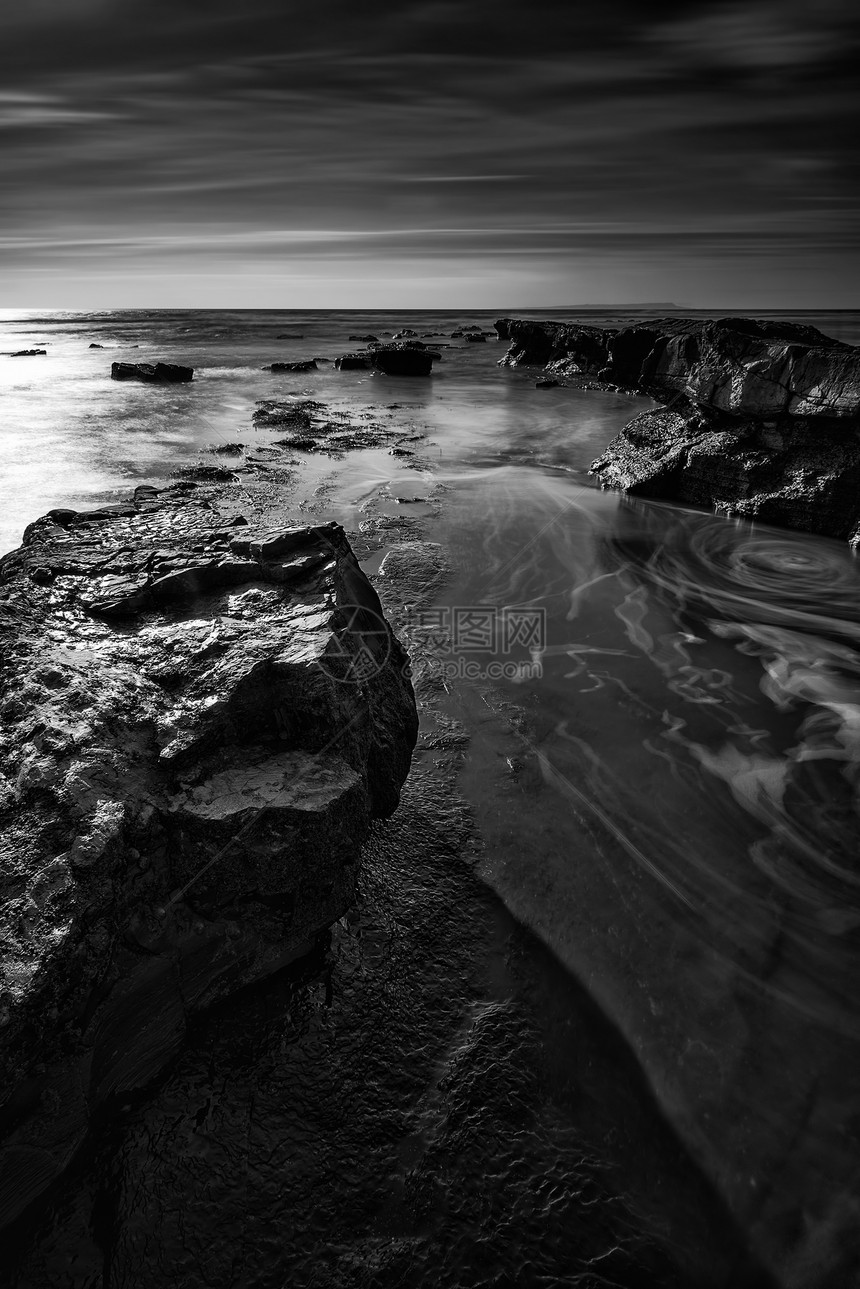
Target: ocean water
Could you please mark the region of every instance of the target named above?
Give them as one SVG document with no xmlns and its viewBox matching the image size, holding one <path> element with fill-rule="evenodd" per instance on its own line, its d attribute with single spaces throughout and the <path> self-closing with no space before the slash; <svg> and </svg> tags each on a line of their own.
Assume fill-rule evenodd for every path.
<svg viewBox="0 0 860 1289">
<path fill-rule="evenodd" d="M 458 783 L 483 839 L 476 871 L 518 923 L 536 933 L 622 1034 L 667 1122 L 727 1205 L 748 1245 L 787 1287 L 849 1285 L 860 1272 L 860 817 L 860 565 L 840 543 L 599 491 L 588 476 L 588 464 L 647 399 L 534 386 L 534 371 L 497 368 L 504 349 L 494 341 L 466 345 L 449 334 L 465 323 L 491 328 L 497 314 L 114 312 L 5 316 L 0 351 L 45 346 L 47 357 L 0 358 L 3 458 L 0 551 L 14 547 L 25 524 L 51 506 L 99 504 L 143 481 L 157 483 L 226 441 L 264 447 L 269 439 L 250 425 L 255 400 L 300 393 L 360 415 L 391 413 L 425 436 L 409 490 L 427 539 L 442 543 L 451 574 L 430 616 L 403 617 L 404 638 L 437 649 L 447 711 L 472 739 Z M 405 475 L 397 459 L 377 450 L 353 454 L 347 466 L 311 457 L 300 467 L 307 491 L 324 484 L 325 512 L 356 532 L 367 514 L 395 506 Z M 410 381 L 321 367 L 299 376 L 262 372 L 265 362 L 335 356 L 356 346 L 349 334 L 385 334 L 408 326 L 444 348 L 430 380 Z M 191 385 L 154 387 L 109 380 L 110 361 L 159 359 L 195 366 Z M 384 913 L 377 904 L 363 912 L 389 966 L 403 910 Z M 165 1120 L 184 1086 L 201 1087 L 212 1050 L 203 1040 L 158 1114 Z M 843 341 L 860 344 L 860 314 L 796 315 Z M 705 1272 L 678 1280 L 625 1268 L 607 1283 L 706 1283 Z M 564 992 L 549 968 L 531 981 L 533 1011 Z M 645 1223 L 663 1236 L 679 1211 L 674 1191 Z M 536 314 L 613 325 L 634 315 L 608 312 Z M 430 949 L 412 970 L 436 1002 Z M 340 961 L 358 976 L 348 931 L 341 931 Z M 401 1039 L 392 1038 L 387 1058 L 413 1070 Z M 311 1061 L 322 1040 L 313 1025 L 301 1031 Z M 411 1263 L 413 1279 L 381 1276 L 377 1283 L 433 1283 Z M 152 1221 L 162 1222 L 156 1176 L 147 1202 Z M 266 1051 L 281 1040 L 268 1003 Z M 545 1266 L 515 1283 L 556 1283 Z M 302 1080 L 281 1050 L 278 1078 Z M 606 1132 L 602 1168 L 619 1168 Z M 150 1123 L 133 1138 L 140 1153 L 155 1131 Z M 327 1284 L 355 1284 L 342 1263 Z M 379 555 L 366 566 L 385 595 Z M 567 1002 L 547 1022 L 560 1038 Z M 527 1167 L 550 1167 L 539 1151 Z"/>
</svg>

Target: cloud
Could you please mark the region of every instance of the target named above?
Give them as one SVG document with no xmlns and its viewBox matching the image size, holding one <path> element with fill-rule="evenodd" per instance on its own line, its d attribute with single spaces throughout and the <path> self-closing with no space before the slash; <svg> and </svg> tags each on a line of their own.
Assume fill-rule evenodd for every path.
<svg viewBox="0 0 860 1289">
<path fill-rule="evenodd" d="M 120 273 L 159 257 L 247 266 L 281 255 L 291 260 L 312 246 L 320 257 L 391 255 L 530 262 L 545 256 L 648 256 L 707 257 L 796 256 L 798 266 L 851 247 L 858 202 L 855 119 L 858 89 L 851 64 L 853 9 L 837 0 L 823 0 L 819 11 L 797 0 L 687 6 L 606 0 L 600 7 L 536 0 L 526 23 L 512 7 L 415 0 L 370 15 L 340 1 L 300 9 L 266 0 L 213 0 L 204 8 L 187 0 L 95 0 L 74 5 L 0 15 L 0 60 L 9 87 L 0 97 L 4 147 L 3 258 L 24 265 L 101 259 Z"/>
</svg>

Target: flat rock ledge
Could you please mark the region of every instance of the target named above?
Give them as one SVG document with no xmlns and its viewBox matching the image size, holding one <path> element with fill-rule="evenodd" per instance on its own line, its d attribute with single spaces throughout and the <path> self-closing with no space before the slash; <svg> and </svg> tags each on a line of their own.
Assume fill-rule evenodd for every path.
<svg viewBox="0 0 860 1289">
<path fill-rule="evenodd" d="M 372 819 L 393 813 L 417 737 L 417 717 L 406 657 L 339 526 L 257 529 L 219 505 L 219 490 L 185 483 L 160 491 L 139 487 L 132 502 L 91 512 L 54 510 L 27 528 L 22 546 L 0 561 L 0 701 L 4 730 L 0 758 L 2 912 L 0 916 L 0 1087 L 0 1227 L 14 1220 L 66 1168 L 85 1138 L 93 1115 L 150 1082 L 181 1047 L 190 1015 L 299 956 L 352 904 L 359 851 Z"/>
<path fill-rule="evenodd" d="M 619 329 L 507 319 L 495 323 L 499 337 L 511 341 L 503 365 L 540 364 L 549 377 L 588 387 L 619 389 L 649 395 L 664 406 L 638 415 L 591 465 L 601 484 L 642 495 L 702 505 L 716 510 L 849 541 L 854 549 L 860 545 L 860 349 L 829 338 L 812 326 L 739 318 L 699 320 L 669 318 Z"/>
</svg>

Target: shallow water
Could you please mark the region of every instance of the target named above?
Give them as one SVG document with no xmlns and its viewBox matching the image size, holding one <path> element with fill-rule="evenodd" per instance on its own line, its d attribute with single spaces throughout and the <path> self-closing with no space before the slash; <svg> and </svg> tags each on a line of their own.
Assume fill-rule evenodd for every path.
<svg viewBox="0 0 860 1289">
<path fill-rule="evenodd" d="M 490 316 L 104 314 L 7 322 L 5 350 L 49 340 L 49 358 L 0 359 L 4 398 L 1 550 L 16 543 L 23 525 L 48 506 L 103 501 L 141 480 L 156 482 L 209 446 L 236 440 L 263 447 L 273 436 L 250 428 L 254 400 L 294 392 L 399 422 L 425 436 L 411 471 L 382 449 L 354 454 L 345 470 L 330 458 L 309 458 L 297 469 L 318 513 L 358 530 L 367 513 L 401 513 L 398 495 L 431 499 L 409 504 L 450 560 L 452 576 L 432 614 L 406 620 L 402 634 L 435 650 L 446 680 L 448 710 L 464 722 L 473 740 L 459 781 L 485 841 L 478 870 L 517 918 L 540 934 L 623 1030 L 665 1111 L 732 1206 L 754 1245 L 788 1286 L 847 1285 L 860 1270 L 860 1083 L 860 1013 L 856 1001 L 859 947 L 860 571 L 845 547 L 835 542 L 597 491 L 586 474 L 590 462 L 646 399 L 534 387 L 534 372 L 498 370 L 499 345 L 450 345 L 431 380 L 410 382 L 322 368 L 304 377 L 260 372 L 267 361 L 347 351 L 350 332 L 448 331 L 460 323 L 492 324 Z M 111 382 L 106 373 L 113 358 L 189 361 L 199 369 L 191 386 L 165 389 Z M 860 341 L 857 315 L 805 319 L 846 341 Z M 517 612 L 539 635 L 506 636 Z M 305 332 L 303 341 L 277 342 L 279 331 Z M 383 551 L 366 566 L 376 576 Z"/>
</svg>

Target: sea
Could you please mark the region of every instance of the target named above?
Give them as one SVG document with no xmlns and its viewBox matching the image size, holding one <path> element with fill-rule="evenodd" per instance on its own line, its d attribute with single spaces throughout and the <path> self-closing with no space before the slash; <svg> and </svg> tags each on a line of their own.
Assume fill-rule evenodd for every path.
<svg viewBox="0 0 860 1289">
<path fill-rule="evenodd" d="M 368 515 L 410 513 L 417 537 L 443 553 L 446 575 L 418 615 L 401 619 L 406 645 L 439 637 L 446 718 L 468 738 L 456 787 L 480 842 L 468 856 L 426 859 L 389 850 L 382 868 L 402 895 L 368 893 L 362 948 L 348 919 L 334 935 L 334 972 L 344 976 L 340 1013 L 332 1012 L 332 959 L 283 992 L 273 983 L 202 1028 L 184 1065 L 99 1148 L 126 1163 L 121 1203 L 93 1164 L 61 1196 L 13 1282 L 25 1284 L 601 1285 L 772 1284 L 807 1289 L 860 1283 L 860 567 L 844 543 L 600 490 L 588 467 L 648 398 L 535 385 L 535 370 L 501 368 L 494 319 L 522 316 L 616 326 L 653 314 L 634 309 L 509 310 L 490 313 L 180 310 L 0 311 L 0 553 L 16 547 L 27 524 L 50 508 L 102 506 L 144 482 L 158 486 L 230 443 L 258 452 L 272 440 L 250 420 L 259 399 L 312 398 L 356 418 L 395 413 L 418 444 L 413 465 L 380 448 L 351 452 L 347 462 L 309 455 L 295 466 L 316 509 L 358 535 Z M 334 370 L 333 358 L 409 327 L 442 355 L 427 380 Z M 192 383 L 160 387 L 110 379 L 111 361 L 160 361 L 193 366 Z M 755 314 L 810 323 L 843 342 L 860 345 L 860 312 Z M 464 881 L 475 883 L 456 899 L 489 933 L 471 939 L 462 914 L 439 916 L 439 884 Z M 227 1188 L 216 1202 L 200 1180 L 213 1156 L 222 1175 L 240 1168 L 242 1200 Z M 514 994 L 545 1036 L 538 1060 L 506 1010 Z M 163 1247 L 176 1259 L 190 1240 L 209 1270 L 170 1280 Z M 425 1017 L 419 1044 L 403 1015 L 395 1027 L 392 998 Z M 318 359 L 309 373 L 269 373 L 268 363 Z M 365 563 L 384 594 L 384 549 Z M 146 1231 L 175 1225 L 157 1257 Z M 528 1006 L 511 963 L 528 963 Z M 177 1214 L 192 1177 L 197 1213 Z M 243 1107 L 263 1105 L 257 1141 Z M 572 1150 L 583 1166 L 575 1183 L 562 1165 Z M 453 334 L 471 326 L 489 333 L 477 344 Z M 497 965 L 475 967 L 477 942 Z M 97 1279 L 109 1245 L 113 1279 Z M 257 1250 L 238 1270 L 236 1245 Z M 618 1186 L 607 1203 L 595 1177 Z M 584 1119 L 600 1130 L 583 1146 Z M 384 1055 L 362 1065 L 376 1040 Z"/>
</svg>

